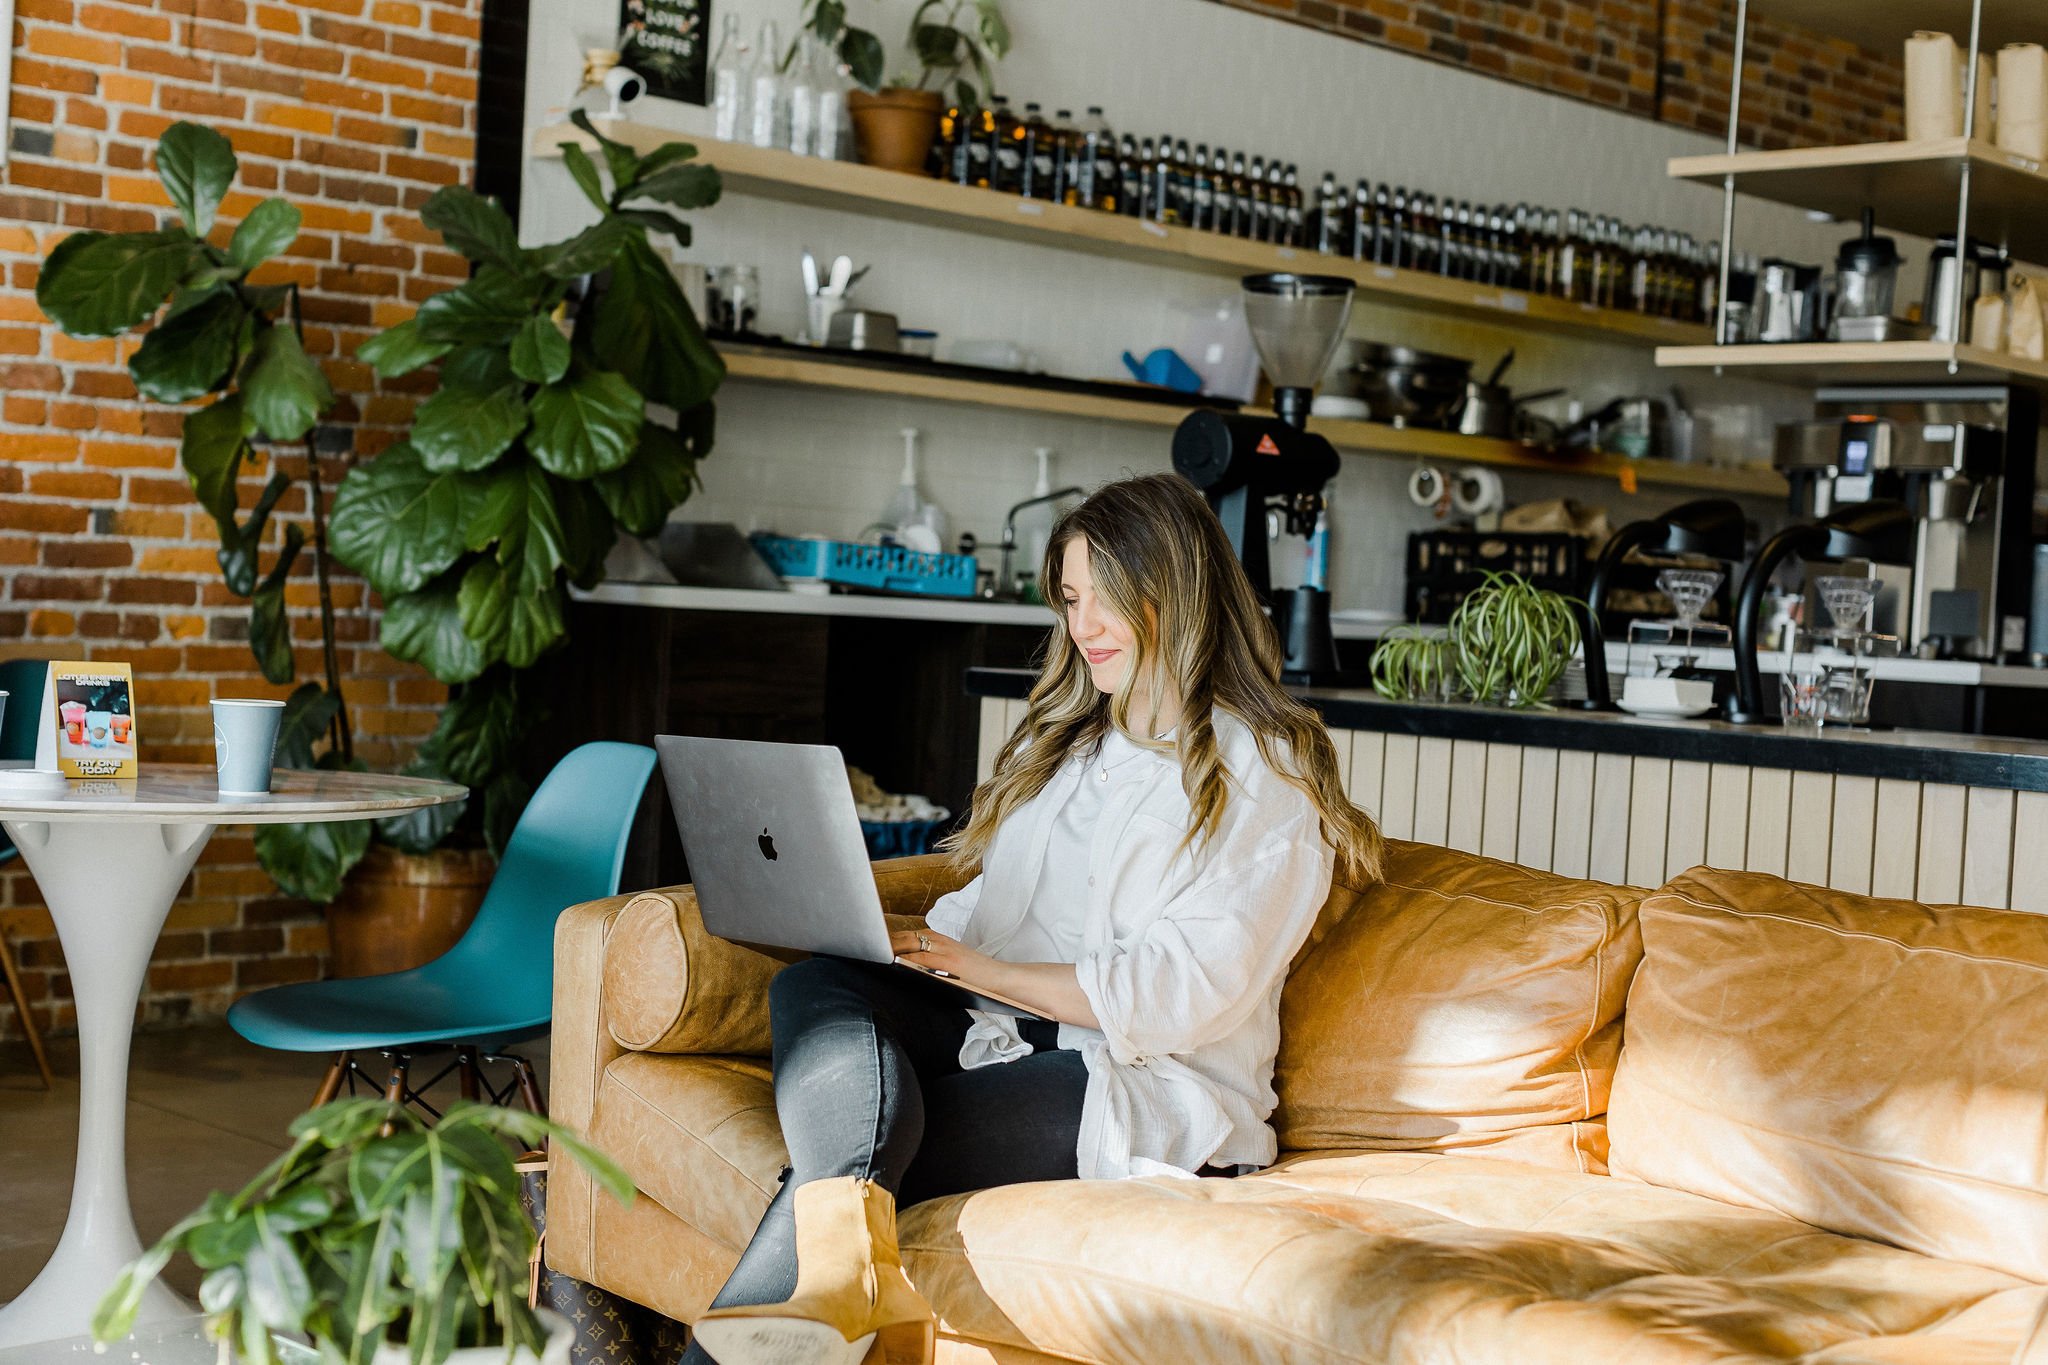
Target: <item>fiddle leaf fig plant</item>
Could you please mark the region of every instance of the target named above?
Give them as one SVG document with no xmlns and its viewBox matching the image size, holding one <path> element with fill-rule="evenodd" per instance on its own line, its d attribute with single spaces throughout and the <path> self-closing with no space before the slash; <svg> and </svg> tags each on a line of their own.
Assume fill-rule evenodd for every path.
<svg viewBox="0 0 2048 1365">
<path fill-rule="evenodd" d="M 523 1111 L 458 1101 L 431 1125 L 411 1108 L 383 1100 L 334 1101 L 292 1122 L 293 1146 L 232 1197 L 218 1191 L 121 1272 L 94 1312 L 90 1328 L 101 1347 L 130 1333 L 146 1290 L 176 1253 L 185 1252 L 205 1275 L 198 1295 L 212 1334 L 245 1365 L 281 1365 L 274 1333 L 306 1334 L 326 1365 L 368 1365 L 386 1344 L 406 1349 L 412 1365 L 441 1365 L 456 1348 L 489 1346 L 541 1354 L 545 1329 L 526 1301 L 535 1231 L 520 1201 L 520 1181 L 507 1141 L 529 1149 L 550 1143 L 585 1167 L 599 1186 L 627 1205 L 635 1195 L 631 1180 L 614 1162 L 558 1124 Z"/>
<path fill-rule="evenodd" d="M 359 768 L 341 685 L 317 421 L 336 401 L 326 376 L 305 349 L 298 286 L 266 267 L 298 237 L 301 211 L 280 197 L 254 203 L 230 233 L 219 231 L 218 214 L 239 169 L 227 137 L 190 121 L 166 128 L 156 148 L 156 171 L 178 216 L 163 228 L 125 233 L 77 231 L 58 244 L 40 268 L 36 294 L 39 307 L 67 336 L 111 338 L 153 322 L 127 363 L 140 395 L 164 404 L 203 402 L 184 417 L 179 466 L 219 532 L 217 558 L 227 590 L 250 603 L 247 638 L 259 670 L 274 685 L 298 680 L 285 588 L 309 542 L 317 583 L 324 682 L 300 683 L 288 694 L 278 761 L 296 767 Z M 264 826 L 256 847 L 267 870 L 286 891 L 326 901 L 369 843 L 369 825 L 358 823 Z M 312 538 L 295 522 L 286 523 L 267 571 L 259 561 L 273 515 L 294 480 L 276 467 L 246 514 L 240 508 L 239 481 L 245 469 L 265 463 L 264 448 L 301 445 Z"/>
<path fill-rule="evenodd" d="M 535 717 L 519 695 L 519 675 L 564 640 L 568 585 L 594 586 L 617 534 L 651 535 L 690 491 L 714 438 L 712 401 L 725 369 L 649 236 L 656 232 L 687 246 L 690 225 L 670 210 L 709 207 L 722 192 L 717 170 L 694 163 L 695 147 L 670 142 L 646 154 L 604 137 L 580 110 L 571 117 L 596 144 L 603 167 L 574 141 L 561 144 L 566 168 L 599 216 L 576 236 L 542 248 L 521 248 L 514 225 L 496 203 L 461 185 L 442 188 L 423 206 L 422 221 L 475 265 L 469 282 L 424 301 L 416 315 L 362 344 L 356 355 L 388 379 L 440 362 L 439 388 L 419 406 L 407 437 L 349 473 L 331 513 L 335 552 L 385 599 L 380 642 L 395 657 L 417 662 L 456 692 L 410 772 L 463 782 L 482 793 L 484 837 L 499 848 L 525 796 L 513 759 Z M 387 824 L 386 835 L 400 844 L 433 836 L 432 822 L 457 818 L 445 809 Z"/>
</svg>

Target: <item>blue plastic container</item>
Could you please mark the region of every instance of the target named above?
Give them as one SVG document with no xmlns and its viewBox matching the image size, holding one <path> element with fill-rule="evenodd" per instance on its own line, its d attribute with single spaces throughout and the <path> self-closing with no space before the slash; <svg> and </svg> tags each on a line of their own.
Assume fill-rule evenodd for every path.
<svg viewBox="0 0 2048 1365">
<path fill-rule="evenodd" d="M 751 542 L 767 564 L 784 579 L 828 582 L 889 593 L 968 598 L 975 594 L 978 561 L 971 555 L 925 553 L 904 548 L 824 540 L 758 535 Z"/>
</svg>

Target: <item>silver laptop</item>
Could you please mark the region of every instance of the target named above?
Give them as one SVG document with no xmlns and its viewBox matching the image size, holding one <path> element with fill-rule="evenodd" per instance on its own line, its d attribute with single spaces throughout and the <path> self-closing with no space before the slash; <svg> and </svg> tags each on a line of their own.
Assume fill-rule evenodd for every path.
<svg viewBox="0 0 2048 1365">
<path fill-rule="evenodd" d="M 948 984 L 966 1007 L 1026 1018 L 1040 1017 L 1021 1005 L 962 987 L 948 976 L 895 959 L 841 753 L 836 747 L 660 735 L 655 741 L 704 924 L 716 936 L 737 942 L 794 949 L 904 968 Z"/>
</svg>

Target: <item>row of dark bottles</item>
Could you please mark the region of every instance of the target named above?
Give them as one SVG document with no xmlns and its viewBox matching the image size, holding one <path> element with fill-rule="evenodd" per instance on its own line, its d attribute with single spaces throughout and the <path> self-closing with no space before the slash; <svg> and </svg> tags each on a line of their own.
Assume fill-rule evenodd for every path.
<svg viewBox="0 0 2048 1365">
<path fill-rule="evenodd" d="M 1362 179 L 1349 189 L 1327 172 L 1311 198 L 1300 186 L 1297 165 L 1178 138 L 1116 136 L 1096 106 L 1077 122 L 1066 109 L 1047 120 L 1035 102 L 1016 115 L 999 95 L 982 108 L 949 108 L 931 154 L 930 173 L 959 184 L 1463 280 L 1683 321 L 1702 322 L 1713 315 L 1719 250 L 1670 229 L 1625 226 L 1610 217 L 1517 204 L 1487 206 Z"/>
</svg>

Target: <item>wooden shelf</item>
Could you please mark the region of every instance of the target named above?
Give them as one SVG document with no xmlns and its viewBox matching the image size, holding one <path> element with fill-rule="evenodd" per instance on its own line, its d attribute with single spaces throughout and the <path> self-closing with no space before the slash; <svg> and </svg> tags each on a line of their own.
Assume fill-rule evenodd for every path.
<svg viewBox="0 0 2048 1365">
<path fill-rule="evenodd" d="M 720 343 L 730 379 L 951 402 L 1157 427 L 1163 431 L 1178 425 L 1189 409 L 1176 405 L 1052 391 L 995 382 L 962 379 L 887 366 L 866 366 L 789 354 L 784 351 Z M 1604 457 L 1552 458 L 1516 442 L 1369 422 L 1312 419 L 1310 427 L 1347 452 L 1398 458 L 1426 458 L 1549 473 L 1611 478 L 1632 474 L 1638 483 L 1774 496 L 1784 493 L 1784 479 L 1768 468 L 1730 468 Z"/>
<path fill-rule="evenodd" d="M 1750 0 L 1750 16 L 1798 26 L 1814 32 L 1853 41 L 1865 49 L 1896 59 L 1904 42 L 1915 30 L 1926 29 L 1949 32 L 1961 47 L 1967 44 L 1971 10 L 1970 0 Z M 2048 42 L 2048 17 L 2039 0 L 1984 0 L 1980 51 L 1994 53 L 2005 43 L 2023 41 Z"/>
<path fill-rule="evenodd" d="M 1875 206 L 1883 227 L 1930 238 L 1955 232 L 1961 166 L 1971 164 L 1970 235 L 2006 244 L 2017 258 L 2048 262 L 2048 176 L 2040 162 L 2008 153 L 1983 140 L 1958 138 L 1673 158 L 1667 164 L 1669 176 L 1720 188 L 1725 174 L 1734 173 L 1741 193 L 1855 222 L 1865 205 Z"/>
<path fill-rule="evenodd" d="M 1819 343 L 1662 347 L 1655 356 L 1660 367 L 1692 369 L 1711 368 L 1756 378 L 1811 386 L 1868 383 L 1982 382 L 2048 386 L 2048 362 L 2033 361 L 1971 346 L 1929 341 L 1900 341 L 1879 343 Z"/>
<path fill-rule="evenodd" d="M 1361 296 L 1436 312 L 1481 317 L 1498 326 L 1558 332 L 1642 347 L 1707 341 L 1709 328 L 1360 262 L 1301 249 L 1274 246 L 1058 204 L 1018 198 L 929 178 L 719 141 L 699 148 L 705 161 L 718 167 L 728 189 L 762 197 L 978 232 L 1098 254 L 1225 275 L 1281 270 L 1340 275 L 1356 282 Z M 599 121 L 606 135 L 644 152 L 684 136 L 672 130 L 625 121 Z M 591 139 L 569 125 L 538 129 L 532 151 L 536 157 L 560 156 L 559 144 L 569 140 L 594 149 Z"/>
</svg>

